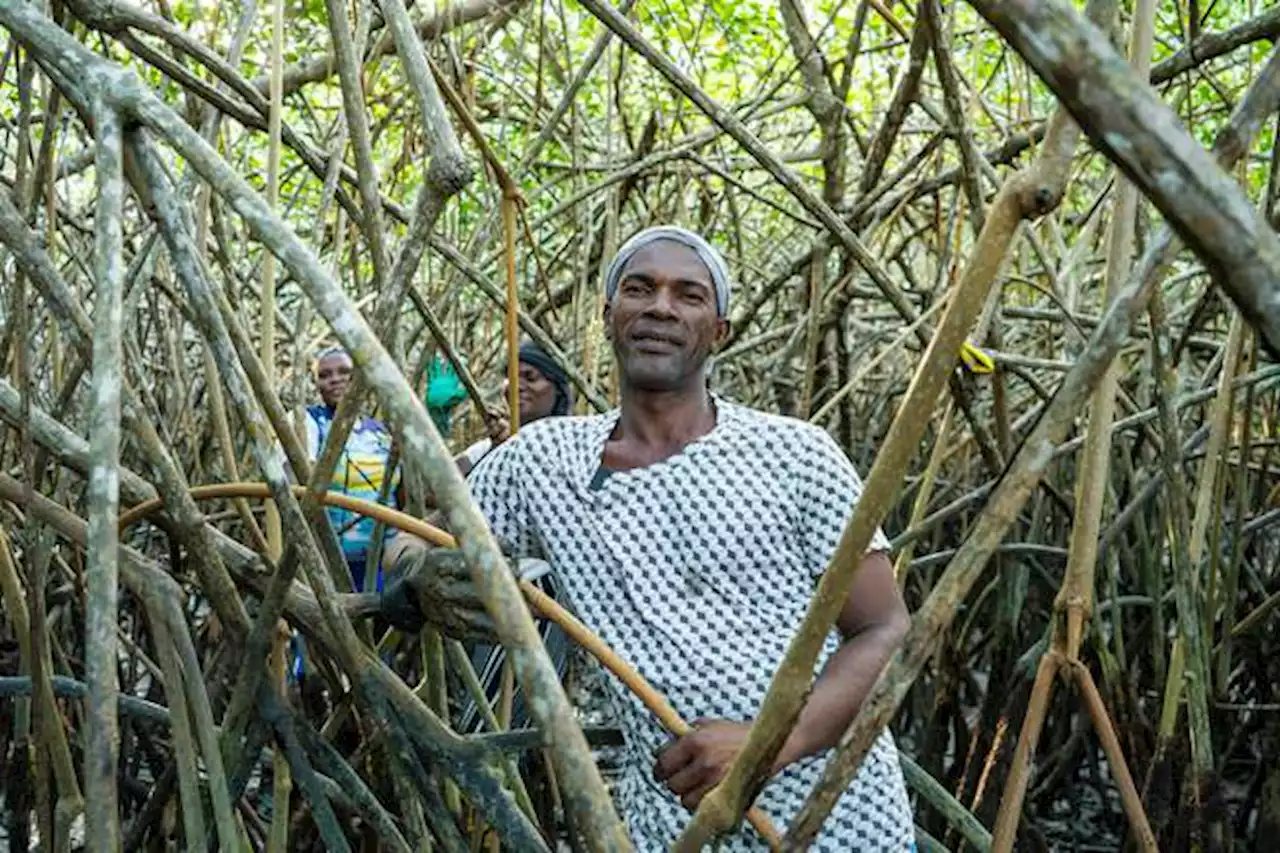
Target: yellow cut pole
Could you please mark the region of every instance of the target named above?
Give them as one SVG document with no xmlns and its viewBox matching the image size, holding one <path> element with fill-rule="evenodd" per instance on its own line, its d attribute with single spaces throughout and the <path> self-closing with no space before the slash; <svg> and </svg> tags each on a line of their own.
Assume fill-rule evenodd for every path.
<svg viewBox="0 0 1280 853">
<path fill-rule="evenodd" d="M 502 202 L 502 214 L 506 268 L 506 327 L 508 366 L 508 405 L 510 421 L 510 431 L 513 436 L 519 430 L 519 337 L 518 314 L 519 307 L 515 265 L 516 212 L 516 199 L 510 192 L 504 191 Z"/>
</svg>

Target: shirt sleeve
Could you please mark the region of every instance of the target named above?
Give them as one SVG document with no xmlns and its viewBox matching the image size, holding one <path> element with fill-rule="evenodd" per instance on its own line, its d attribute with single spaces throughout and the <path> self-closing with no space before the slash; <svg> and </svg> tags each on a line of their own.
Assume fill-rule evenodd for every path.
<svg viewBox="0 0 1280 853">
<path fill-rule="evenodd" d="M 797 518 L 797 527 L 811 575 L 816 578 L 822 575 L 834 553 L 863 490 L 862 480 L 848 457 L 825 431 L 814 428 L 803 452 L 795 455 L 792 472 Z M 888 552 L 891 546 L 883 531 L 877 527 L 868 548 L 869 552 Z"/>
<path fill-rule="evenodd" d="M 514 547 L 518 557 L 539 557 L 524 487 L 527 481 L 522 443 L 517 437 L 504 443 L 487 454 L 470 474 L 467 480 L 473 499 L 488 522 L 494 535 Z"/>
<path fill-rule="evenodd" d="M 487 438 L 478 441 L 469 446 L 463 453 L 463 457 L 467 460 L 472 469 L 478 466 L 492 448 L 492 441 Z"/>
</svg>

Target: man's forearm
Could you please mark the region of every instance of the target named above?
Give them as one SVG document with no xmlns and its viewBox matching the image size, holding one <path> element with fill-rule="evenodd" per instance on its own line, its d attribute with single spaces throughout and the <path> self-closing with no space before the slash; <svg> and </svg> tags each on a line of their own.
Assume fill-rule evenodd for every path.
<svg viewBox="0 0 1280 853">
<path fill-rule="evenodd" d="M 856 715 L 882 669 L 902 641 L 909 620 L 903 619 L 868 628 L 844 642 L 832 656 L 817 682 L 775 764 L 775 772 L 798 760 L 833 747 Z"/>
</svg>

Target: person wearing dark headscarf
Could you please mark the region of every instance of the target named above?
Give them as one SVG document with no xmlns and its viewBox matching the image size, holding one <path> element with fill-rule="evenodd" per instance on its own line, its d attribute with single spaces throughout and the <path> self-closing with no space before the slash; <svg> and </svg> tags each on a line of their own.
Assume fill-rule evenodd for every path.
<svg viewBox="0 0 1280 853">
<path fill-rule="evenodd" d="M 567 372 L 536 343 L 526 342 L 519 348 L 519 420 L 522 427 L 547 417 L 568 415 L 572 405 L 572 396 Z M 495 445 L 493 439 L 486 438 L 471 445 L 456 460 L 464 478 Z M 504 381 L 503 390 L 505 395 L 507 386 Z"/>
<path fill-rule="evenodd" d="M 526 342 L 520 346 L 518 358 L 520 367 L 519 376 L 520 418 L 522 426 L 548 416 L 561 416 L 569 414 L 572 402 L 568 375 L 562 367 L 556 362 L 536 343 Z"/>
<path fill-rule="evenodd" d="M 569 415 L 572 405 L 572 395 L 566 371 L 536 343 L 526 342 L 519 347 L 518 362 L 519 423 L 522 428 L 542 419 Z M 502 673 L 507 656 L 504 648 L 498 644 L 480 642 L 469 644 L 468 652 L 487 697 L 495 707 L 501 694 Z M 571 643 L 561 628 L 546 620 L 540 618 L 537 622 L 541 637 L 559 675 L 563 678 L 567 670 Z M 557 599 L 561 593 L 548 564 L 536 560 L 523 562 L 521 578 L 534 584 L 547 595 Z M 484 726 L 484 719 L 476 702 L 469 700 L 462 704 L 453 722 L 457 731 L 468 734 L 480 733 Z M 487 438 L 475 443 L 454 460 L 465 478 L 496 445 L 493 439 Z M 517 729 L 529 726 L 530 716 L 522 693 L 517 692 L 513 700 L 510 727 Z M 505 427 L 498 437 L 498 445 L 510 435 Z M 505 399 L 509 384 L 503 382 L 503 395 Z"/>
</svg>

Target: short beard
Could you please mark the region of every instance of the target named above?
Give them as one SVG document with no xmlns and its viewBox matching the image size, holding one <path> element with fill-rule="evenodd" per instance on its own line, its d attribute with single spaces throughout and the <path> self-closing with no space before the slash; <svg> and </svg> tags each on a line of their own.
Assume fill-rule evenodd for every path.
<svg viewBox="0 0 1280 853">
<path fill-rule="evenodd" d="M 709 362 L 709 353 L 695 354 L 692 358 L 671 363 L 669 369 L 648 370 L 643 367 L 636 369 L 629 368 L 628 360 L 615 344 L 615 355 L 623 385 L 638 391 L 657 393 L 680 391 L 695 385 L 704 384 Z M 636 361 L 649 361 L 641 357 L 636 357 Z"/>
</svg>

